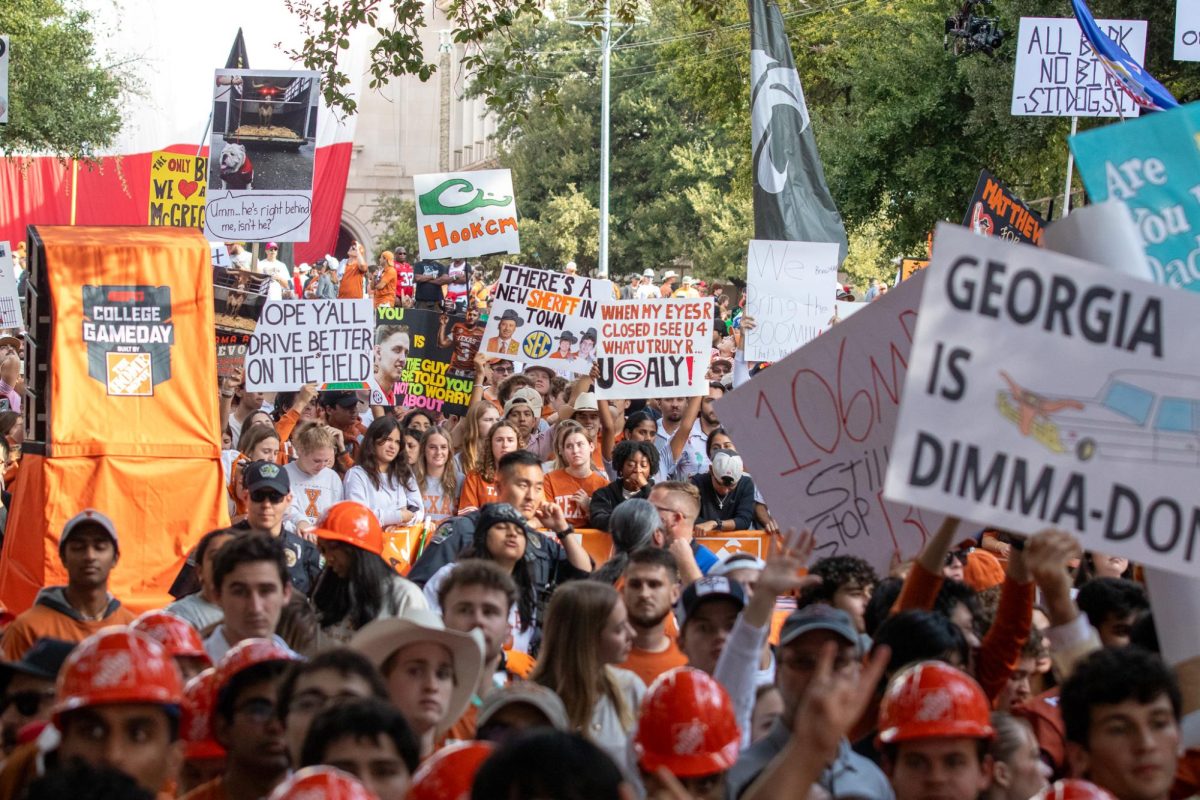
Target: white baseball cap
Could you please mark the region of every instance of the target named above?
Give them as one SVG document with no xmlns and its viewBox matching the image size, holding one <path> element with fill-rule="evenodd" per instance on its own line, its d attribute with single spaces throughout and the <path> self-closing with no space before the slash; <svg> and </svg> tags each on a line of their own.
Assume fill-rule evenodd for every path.
<svg viewBox="0 0 1200 800">
<path fill-rule="evenodd" d="M 650 268 L 645 268 L 642 274 L 643 277 L 654 277 L 654 270 Z"/>
<path fill-rule="evenodd" d="M 672 270 L 668 270 L 663 276 L 664 280 L 672 278 L 678 277 L 676 272 Z"/>
</svg>

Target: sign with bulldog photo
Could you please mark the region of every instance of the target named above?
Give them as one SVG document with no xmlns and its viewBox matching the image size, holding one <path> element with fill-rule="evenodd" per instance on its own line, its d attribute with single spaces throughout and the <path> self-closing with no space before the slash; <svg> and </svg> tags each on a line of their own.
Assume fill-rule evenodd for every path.
<svg viewBox="0 0 1200 800">
<path fill-rule="evenodd" d="M 451 173 L 415 175 L 413 179 L 417 202 L 417 221 L 420 259 L 468 258 L 501 253 L 515 254 L 519 252 L 518 219 L 510 169 L 499 169 Z"/>
<path fill-rule="evenodd" d="M 613 298 L 612 282 L 517 265 L 505 265 L 501 270 L 493 303 L 483 339 L 482 352 L 491 357 L 547 366 L 561 373 L 585 374 L 590 371 L 598 350 L 602 303 Z"/>
<path fill-rule="evenodd" d="M 308 241 L 311 217 L 313 174 L 320 91 L 317 71 L 219 70 L 215 73 L 205 212 L 205 232 L 208 239 L 224 241 Z"/>
</svg>

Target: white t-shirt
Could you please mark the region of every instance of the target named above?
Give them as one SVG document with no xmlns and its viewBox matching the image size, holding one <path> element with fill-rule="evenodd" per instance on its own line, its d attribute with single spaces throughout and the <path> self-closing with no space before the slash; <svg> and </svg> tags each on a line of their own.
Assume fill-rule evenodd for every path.
<svg viewBox="0 0 1200 800">
<path fill-rule="evenodd" d="M 385 476 L 381 476 L 380 487 L 376 489 L 361 466 L 355 466 L 347 472 L 344 482 L 344 499 L 359 502 L 371 509 L 383 526 L 405 524 L 414 525 L 424 520 L 424 504 L 414 478 L 410 478 L 407 486 L 403 486 Z M 401 512 L 406 509 L 413 511 L 415 516 L 407 523 L 402 523 Z"/>
<path fill-rule="evenodd" d="M 285 521 L 295 525 L 305 521 L 315 524 L 327 509 L 343 499 L 344 489 L 341 477 L 332 469 L 326 467 L 315 475 L 309 475 L 300 469 L 298 462 L 292 462 L 283 467 L 290 480 L 292 500 L 284 514 Z"/>
</svg>

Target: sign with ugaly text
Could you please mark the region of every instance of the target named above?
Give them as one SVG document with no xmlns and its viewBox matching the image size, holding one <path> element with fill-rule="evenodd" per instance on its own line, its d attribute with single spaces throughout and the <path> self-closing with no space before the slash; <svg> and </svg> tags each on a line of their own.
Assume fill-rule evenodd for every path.
<svg viewBox="0 0 1200 800">
<path fill-rule="evenodd" d="M 310 383 L 325 384 L 350 382 L 363 383 L 372 377 L 372 344 L 375 331 L 375 315 L 371 299 L 353 300 L 332 300 L 279 300 L 266 302 L 247 346 L 245 361 L 245 386 L 252 391 L 288 391 Z"/>
<path fill-rule="evenodd" d="M 419 408 L 448 417 L 465 415 L 475 382 L 473 359 L 483 334 L 483 324 L 469 325 L 463 316 L 452 316 L 427 310 L 382 306 L 377 308 L 373 376 L 370 384 L 372 405 Z"/>
<path fill-rule="evenodd" d="M 927 274 L 885 489 L 887 499 L 947 513 L 981 524 L 1029 535 L 1052 526 L 1078 535 L 1085 549 L 1116 555 L 1169 570 L 1195 574 L 1200 513 L 1193 491 L 1200 478 L 1200 373 L 1191 334 L 1200 315 L 1200 298 L 1045 250 L 974 235 L 959 227 L 942 224 L 936 232 L 933 262 Z"/>
<path fill-rule="evenodd" d="M 469 258 L 501 253 L 514 254 L 520 252 L 517 213 L 510 169 L 499 169 L 416 175 L 412 179 L 417 199 L 417 223 L 420 259 Z"/>
<path fill-rule="evenodd" d="M 755 320 L 755 326 L 746 334 L 746 357 L 748 361 L 778 361 L 814 338 L 827 328 L 835 314 L 839 243 L 826 243 L 751 240 L 747 260 L 747 314 Z"/>
<path fill-rule="evenodd" d="M 1011 107 L 1011 115 L 1023 116 L 1137 117 L 1141 108 L 1109 76 L 1074 18 L 1021 17 L 1019 28 Z M 1144 64 L 1147 24 L 1144 20 L 1097 20 L 1099 27 L 1139 64 Z"/>
<path fill-rule="evenodd" d="M 886 571 L 894 554 L 906 559 L 918 553 L 927 536 L 941 524 L 942 515 L 883 500 L 882 489 L 903 389 L 923 282 L 928 278 L 923 270 L 850 317 L 715 403 L 718 414 L 774 515 L 814 531 L 819 556 L 854 555 L 869 561 L 877 570 Z"/>
<path fill-rule="evenodd" d="M 504 265 L 501 270 L 480 351 L 491 357 L 520 361 L 527 365 L 540 364 L 560 372 L 587 373 L 595 359 L 600 338 L 600 305 L 613 298 L 612 282 L 517 265 Z"/>
<path fill-rule="evenodd" d="M 1045 222 L 1004 184 L 984 168 L 980 175 L 974 195 L 969 203 L 963 224 L 977 234 L 996 237 L 1009 241 L 1017 241 L 1041 246 Z"/>
<path fill-rule="evenodd" d="M 605 399 L 624 399 L 678 397 L 707 394 L 708 384 L 706 378 L 712 356 L 713 298 L 661 298 L 657 299 L 607 302 L 602 307 L 602 352 L 596 359 L 599 375 L 594 384 L 597 397 Z"/>
<path fill-rule="evenodd" d="M 1176 0 L 1176 21 L 1174 37 L 1174 61 L 1200 61 L 1200 0 Z"/>
<path fill-rule="evenodd" d="M 1070 144 L 1089 197 L 1092 201 L 1119 200 L 1128 207 L 1138 230 L 1147 259 L 1157 282 L 1194 291 L 1200 291 L 1200 187 L 1200 106 L 1194 103 L 1173 110 L 1156 113 L 1135 121 L 1098 128 L 1071 138 Z"/>
<path fill-rule="evenodd" d="M 181 154 L 157 150 L 152 155 L 151 163 L 148 220 L 148 226 L 178 227 L 204 229 L 208 159 L 201 156 Z"/>
</svg>

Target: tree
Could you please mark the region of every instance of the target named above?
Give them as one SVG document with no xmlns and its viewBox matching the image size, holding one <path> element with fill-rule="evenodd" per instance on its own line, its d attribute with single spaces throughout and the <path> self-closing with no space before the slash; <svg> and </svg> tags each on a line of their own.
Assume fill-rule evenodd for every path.
<svg viewBox="0 0 1200 800">
<path fill-rule="evenodd" d="M 416 207 L 414 201 L 406 200 L 394 195 L 380 194 L 377 198 L 377 207 L 371 218 L 371 224 L 382 226 L 382 231 L 378 238 L 378 251 L 405 248 L 414 261 L 419 246 L 416 219 Z"/>
<path fill-rule="evenodd" d="M 56 0 L 6 0 L 0 4 L 0 31 L 10 36 L 9 95 L 10 108 L 9 123 L 0 127 L 0 150 L 9 155 L 48 153 L 64 158 L 94 159 L 100 150 L 111 144 L 122 127 L 121 98 L 137 84 L 124 68 L 98 65 L 89 13 Z"/>
</svg>

